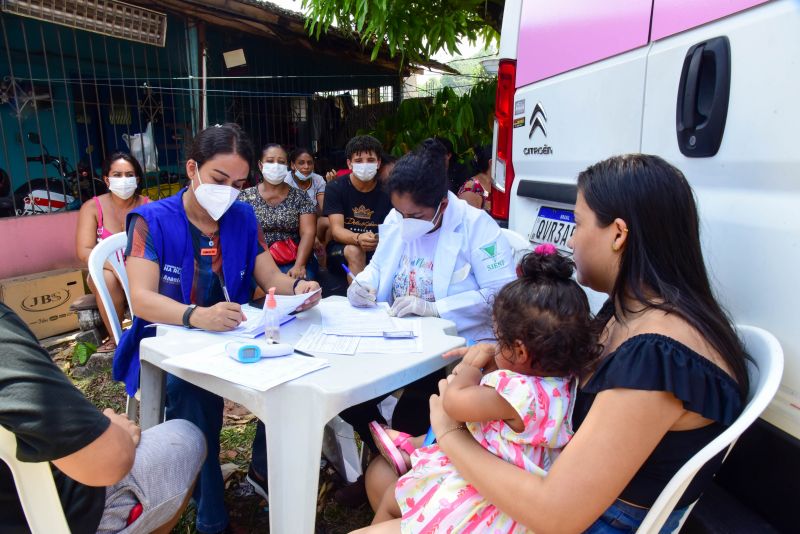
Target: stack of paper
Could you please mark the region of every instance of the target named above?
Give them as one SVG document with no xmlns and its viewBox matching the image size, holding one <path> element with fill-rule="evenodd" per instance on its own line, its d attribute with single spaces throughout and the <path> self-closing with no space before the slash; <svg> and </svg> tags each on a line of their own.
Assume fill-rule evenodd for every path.
<svg viewBox="0 0 800 534">
<path fill-rule="evenodd" d="M 294 355 L 274 358 L 263 358 L 259 361 L 254 363 L 240 363 L 227 356 L 225 352 L 225 343 L 218 343 L 190 353 L 168 358 L 163 362 L 165 366 L 170 366 L 210 375 L 260 391 L 264 391 L 312 372 L 329 366 L 328 360 Z"/>
</svg>

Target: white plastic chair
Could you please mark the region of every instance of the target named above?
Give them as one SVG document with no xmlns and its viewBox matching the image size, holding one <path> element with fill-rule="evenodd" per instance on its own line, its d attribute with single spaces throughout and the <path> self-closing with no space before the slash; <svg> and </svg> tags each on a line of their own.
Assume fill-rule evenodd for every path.
<svg viewBox="0 0 800 534">
<path fill-rule="evenodd" d="M 0 426 L 0 459 L 8 465 L 12 473 L 21 504 L 30 529 L 35 534 L 69 534 L 70 532 L 55 485 L 49 462 L 35 463 L 21 462 L 16 458 L 17 442 L 14 434 Z"/>
<path fill-rule="evenodd" d="M 124 261 L 124 250 L 127 243 L 127 236 L 125 232 L 119 232 L 103 240 L 93 248 L 88 260 L 88 269 L 91 277 L 94 282 L 98 295 L 107 313 L 115 342 L 118 343 L 122 335 L 122 329 L 116 313 L 113 302 L 105 282 L 103 271 L 105 263 L 109 263 L 116 274 L 123 287 L 129 309 L 133 317 L 133 309 L 131 305 L 129 284 Z M 127 397 L 126 412 L 130 420 L 135 420 L 138 409 L 138 402 L 135 398 Z"/>
<path fill-rule="evenodd" d="M 123 286 L 129 308 L 133 314 L 130 299 L 129 285 L 124 262 L 124 250 L 127 243 L 127 236 L 125 232 L 119 232 L 103 240 L 93 248 L 88 260 L 88 269 L 97 289 L 98 295 L 105 309 L 110 311 L 108 317 L 112 330 L 113 339 L 118 343 L 122 333 L 121 325 L 115 313 L 113 313 L 114 305 L 104 279 L 103 271 L 105 263 L 109 263 Z"/>
<path fill-rule="evenodd" d="M 502 235 L 505 237 L 511 246 L 513 252 L 513 256 L 515 264 L 519 262 L 526 253 L 533 251 L 534 246 L 530 241 L 520 234 L 512 230 L 501 228 Z"/>
<path fill-rule="evenodd" d="M 741 414 L 729 428 L 693 456 L 673 477 L 661 493 L 636 532 L 644 534 L 658 533 L 698 471 L 710 460 L 727 447 L 726 458 L 738 438 L 763 412 L 776 394 L 782 377 L 784 362 L 783 351 L 777 339 L 771 334 L 763 329 L 751 326 L 739 325 L 737 331 L 747 353 L 752 359 L 748 364 L 750 384 L 746 405 Z M 678 532 L 696 502 L 689 507 L 676 531 Z"/>
</svg>

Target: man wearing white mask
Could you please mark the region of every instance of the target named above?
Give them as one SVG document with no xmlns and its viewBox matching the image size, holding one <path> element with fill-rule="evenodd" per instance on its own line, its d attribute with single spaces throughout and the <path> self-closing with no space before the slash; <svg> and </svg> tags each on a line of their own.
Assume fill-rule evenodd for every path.
<svg viewBox="0 0 800 534">
<path fill-rule="evenodd" d="M 343 176 L 328 184 L 326 190 L 323 214 L 329 218 L 332 238 L 327 247 L 328 268 L 333 269 L 345 263 L 354 276 L 362 271 L 371 258 L 378 245 L 378 227 L 392 208 L 388 195 L 376 178 L 377 172 L 381 162 L 380 157 L 382 147 L 379 141 L 371 136 L 365 135 L 352 138 L 347 144 L 345 149 L 348 167 L 351 171 L 350 175 Z"/>
<path fill-rule="evenodd" d="M 398 160 L 386 186 L 394 208 L 380 227 L 381 240 L 371 261 L 348 288 L 347 295 L 351 304 L 359 307 L 376 306 L 376 301 L 391 303 L 391 313 L 396 316 L 436 316 L 454 322 L 460 336 L 476 342 L 494 339 L 491 321 L 491 303 L 495 292 L 516 278 L 513 251 L 498 225 L 484 210 L 476 209 L 449 192 L 444 147 L 439 141 L 432 140 Z M 439 375 L 435 373 L 405 387 L 392 417 L 392 427 L 412 435 L 424 434 L 428 427 L 428 401 L 431 394 L 436 392 Z M 382 399 L 375 399 L 346 410 L 342 415 L 356 430 L 373 452 L 377 450 L 367 426 L 369 422 L 381 418 L 375 405 Z"/>
<path fill-rule="evenodd" d="M 139 188 L 144 178 L 144 174 L 138 161 L 128 153 L 115 152 L 102 163 L 102 173 L 103 179 L 110 192 L 98 195 L 85 202 L 80 210 L 76 234 L 76 254 L 83 264 L 87 266 L 89 256 L 95 245 L 107 237 L 124 230 L 125 219 L 130 211 L 147 203 L 149 199 L 139 194 Z M 121 323 L 126 307 L 126 300 L 123 288 L 110 266 L 106 264 L 104 271 L 105 284 L 109 290 L 115 309 L 109 312 L 115 313 Z M 109 335 L 109 339 L 98 347 L 98 353 L 111 353 L 117 348 L 113 336 Z M 105 310 L 100 299 L 97 299 L 98 308 L 107 332 L 112 332 L 108 316 L 109 310 Z M 92 293 L 96 295 L 96 286 L 91 277 L 87 277 L 87 283 Z"/>
</svg>

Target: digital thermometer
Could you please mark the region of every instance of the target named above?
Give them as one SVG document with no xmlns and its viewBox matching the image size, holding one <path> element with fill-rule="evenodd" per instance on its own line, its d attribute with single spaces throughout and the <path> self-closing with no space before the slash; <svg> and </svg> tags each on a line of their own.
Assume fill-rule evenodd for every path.
<svg viewBox="0 0 800 534">
<path fill-rule="evenodd" d="M 292 346 L 284 343 L 272 344 L 236 342 L 230 342 L 226 344 L 226 354 L 233 359 L 241 363 L 254 363 L 263 358 L 286 356 L 291 354 L 295 351 Z"/>
</svg>

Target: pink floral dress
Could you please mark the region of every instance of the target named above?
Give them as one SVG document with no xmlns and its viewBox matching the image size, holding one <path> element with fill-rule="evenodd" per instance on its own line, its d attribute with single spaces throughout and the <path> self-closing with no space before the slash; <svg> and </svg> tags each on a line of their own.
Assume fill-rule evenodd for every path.
<svg viewBox="0 0 800 534">
<path fill-rule="evenodd" d="M 508 370 L 500 370 L 484 375 L 481 385 L 492 387 L 519 413 L 525 426 L 521 432 L 516 432 L 502 420 L 479 423 L 467 423 L 468 429 L 482 446 L 497 456 L 526 470 L 544 475 L 572 435 L 571 416 L 574 402 L 576 381 L 568 377 L 542 377 L 522 375 Z M 437 445 L 417 449 L 411 456 L 412 468 L 397 483 L 395 495 L 402 512 L 401 529 L 403 533 L 517 533 L 528 531 L 481 497 L 474 488 L 463 480 Z"/>
</svg>

